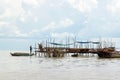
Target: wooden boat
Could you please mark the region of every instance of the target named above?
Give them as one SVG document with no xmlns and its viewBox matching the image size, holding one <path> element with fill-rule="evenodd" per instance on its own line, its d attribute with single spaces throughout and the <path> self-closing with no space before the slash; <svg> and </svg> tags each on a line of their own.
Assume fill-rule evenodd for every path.
<svg viewBox="0 0 120 80">
<path fill-rule="evenodd" d="M 119 51 L 116 51 L 112 52 L 99 52 L 97 53 L 99 57 L 104 58 L 120 58 L 120 52 Z"/>
<path fill-rule="evenodd" d="M 104 58 L 120 58 L 120 51 L 115 51 L 115 49 L 107 48 L 105 48 L 97 51 L 99 52 L 97 53 L 99 57 Z"/>
<path fill-rule="evenodd" d="M 12 53 L 9 53 L 13 56 L 31 56 L 35 54 L 31 53 L 33 54 L 22 52 L 16 52 Z"/>
<path fill-rule="evenodd" d="M 78 54 L 72 54 L 74 55 L 70 55 L 73 57 L 78 57 Z"/>
</svg>

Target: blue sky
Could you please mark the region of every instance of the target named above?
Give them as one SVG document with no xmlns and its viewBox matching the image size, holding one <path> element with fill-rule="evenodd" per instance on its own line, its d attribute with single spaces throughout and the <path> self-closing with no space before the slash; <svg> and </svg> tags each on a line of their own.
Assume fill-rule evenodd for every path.
<svg viewBox="0 0 120 80">
<path fill-rule="evenodd" d="M 27 49 L 29 45 L 34 44 L 42 40 L 50 38 L 57 38 L 62 39 L 66 37 L 67 36 L 72 37 L 77 36 L 77 39 L 82 39 L 97 38 L 101 37 L 118 38 L 120 37 L 120 30 L 119 32 L 120 26 L 120 0 L 0 0 L 0 44 L 3 44 L 0 46 L 0 50 L 23 50 Z"/>
</svg>

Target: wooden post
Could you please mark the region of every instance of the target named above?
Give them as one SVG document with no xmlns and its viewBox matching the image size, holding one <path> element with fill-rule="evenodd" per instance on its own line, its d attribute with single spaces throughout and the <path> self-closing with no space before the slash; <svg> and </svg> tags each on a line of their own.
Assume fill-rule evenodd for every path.
<svg viewBox="0 0 120 80">
<path fill-rule="evenodd" d="M 35 45 L 35 56 L 37 54 L 36 49 L 36 42 Z"/>
</svg>

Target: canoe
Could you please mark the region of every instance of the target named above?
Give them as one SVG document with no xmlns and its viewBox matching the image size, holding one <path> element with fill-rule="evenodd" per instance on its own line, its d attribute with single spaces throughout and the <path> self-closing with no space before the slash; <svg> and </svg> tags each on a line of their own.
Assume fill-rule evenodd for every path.
<svg viewBox="0 0 120 80">
<path fill-rule="evenodd" d="M 9 53 L 13 56 L 31 56 L 35 54 L 31 53 L 33 54 L 22 52 L 16 52 L 12 53 Z"/>
</svg>

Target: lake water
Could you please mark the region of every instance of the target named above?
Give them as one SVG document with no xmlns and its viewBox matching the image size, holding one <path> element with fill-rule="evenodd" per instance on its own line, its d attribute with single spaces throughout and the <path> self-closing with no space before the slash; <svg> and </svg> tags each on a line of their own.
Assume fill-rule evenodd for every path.
<svg viewBox="0 0 120 80">
<path fill-rule="evenodd" d="M 67 56 L 63 58 L 47 58 L 35 56 L 29 57 L 14 57 L 10 55 L 8 51 L 1 51 L 0 54 L 0 80 L 119 80 L 120 78 L 120 60 L 119 58 L 109 59 L 101 59 L 96 56 L 86 57 L 81 56 L 76 58 L 75 58 L 68 56 Z"/>
</svg>

